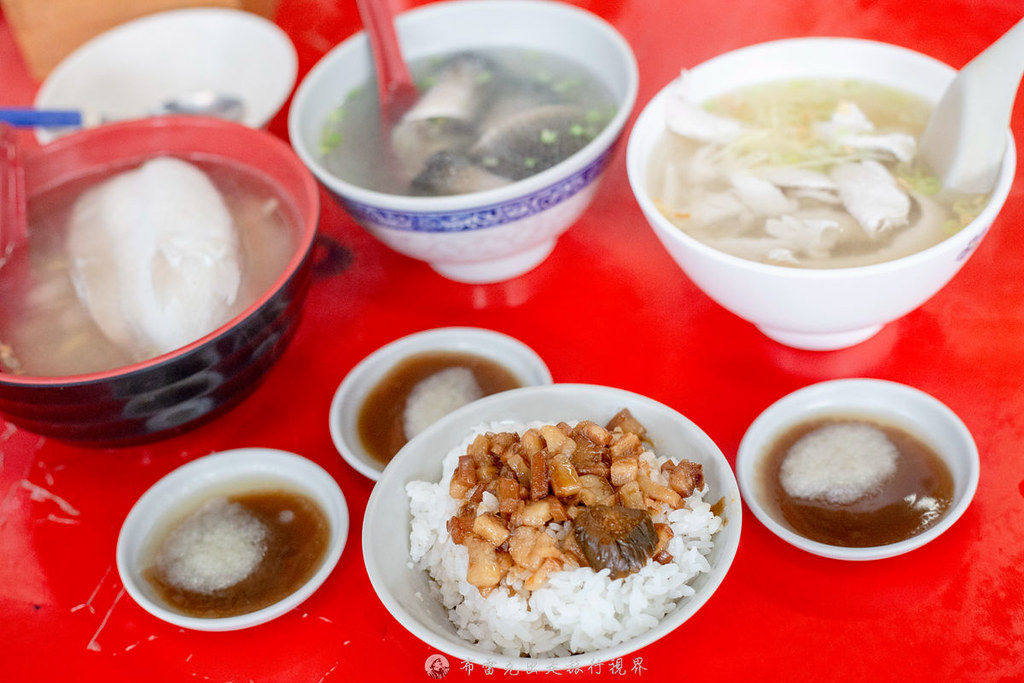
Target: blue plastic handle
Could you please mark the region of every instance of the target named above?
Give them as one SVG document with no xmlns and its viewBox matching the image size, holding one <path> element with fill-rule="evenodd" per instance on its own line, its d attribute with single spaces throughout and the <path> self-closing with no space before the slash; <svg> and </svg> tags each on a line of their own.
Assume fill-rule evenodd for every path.
<svg viewBox="0 0 1024 683">
<path fill-rule="evenodd" d="M 16 127 L 80 127 L 82 123 L 82 115 L 80 111 L 72 110 L 47 110 L 28 108 L 0 108 L 0 122 L 4 122 Z"/>
</svg>

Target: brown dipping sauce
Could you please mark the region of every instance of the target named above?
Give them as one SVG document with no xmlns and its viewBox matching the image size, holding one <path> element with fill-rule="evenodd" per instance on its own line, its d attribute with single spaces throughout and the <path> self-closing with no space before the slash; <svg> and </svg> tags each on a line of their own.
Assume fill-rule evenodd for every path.
<svg viewBox="0 0 1024 683">
<path fill-rule="evenodd" d="M 147 568 L 142 574 L 170 609 L 189 616 L 208 618 L 221 618 L 250 613 L 268 606 L 288 596 L 309 580 L 321 566 L 329 543 L 330 525 L 326 515 L 313 500 L 302 494 L 281 490 L 274 490 L 226 496 L 228 501 L 241 505 L 267 527 L 266 550 L 261 561 L 249 575 L 231 586 L 208 593 L 183 589 L 168 582 L 165 572 L 155 565 Z M 282 521 L 282 513 L 292 512 L 289 522 Z"/>
<path fill-rule="evenodd" d="M 357 423 L 359 436 L 363 445 L 372 457 L 385 464 L 407 443 L 403 418 L 407 399 L 414 387 L 422 380 L 440 371 L 453 367 L 465 367 L 471 371 L 484 396 L 490 395 L 522 386 L 521 380 L 505 367 L 485 357 L 463 352 L 431 351 L 410 356 L 394 367 L 368 394 L 359 412 Z"/>
<path fill-rule="evenodd" d="M 901 428 L 865 419 L 832 417 L 805 422 L 793 427 L 775 442 L 762 462 L 761 479 L 766 498 L 796 532 L 814 541 L 842 547 L 874 547 L 898 542 L 919 534 L 944 515 L 952 501 L 954 486 L 952 476 L 947 465 L 931 448 Z M 898 451 L 896 472 L 876 488 L 850 503 L 839 504 L 817 499 L 810 499 L 790 496 L 780 482 L 781 465 L 791 447 L 802 437 L 821 427 L 841 423 L 858 423 L 870 425 L 883 432 Z"/>
</svg>

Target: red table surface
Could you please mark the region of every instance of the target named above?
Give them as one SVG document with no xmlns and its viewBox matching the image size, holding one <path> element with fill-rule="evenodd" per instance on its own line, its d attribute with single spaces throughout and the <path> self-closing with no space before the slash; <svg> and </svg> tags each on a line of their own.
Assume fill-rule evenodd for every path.
<svg viewBox="0 0 1024 683">
<path fill-rule="evenodd" d="M 805 385 L 828 379 L 861 376 L 895 380 L 931 393 L 958 413 L 976 438 L 982 461 L 980 484 L 971 508 L 943 537 L 909 555 L 867 563 L 847 563 L 812 556 L 783 543 L 747 513 L 738 554 L 722 586 L 694 617 L 657 643 L 599 669 L 561 674 L 564 680 L 686 680 L 884 681 L 923 676 L 936 681 L 1011 681 L 1024 676 L 1024 453 L 1024 178 L 1019 177 L 990 234 L 958 276 L 930 301 L 858 347 L 832 352 L 802 352 L 778 345 L 704 296 L 672 262 L 645 222 L 628 188 L 622 144 L 592 206 L 536 271 L 501 285 L 471 286 L 446 281 L 423 264 L 393 253 L 370 237 L 325 196 L 321 230 L 353 252 L 349 269 L 314 281 L 297 337 L 262 385 L 239 406 L 207 425 L 171 440 L 126 449 L 88 450 L 40 437 L 0 420 L 0 681 L 294 681 L 425 680 L 424 661 L 435 652 L 390 617 L 369 585 L 360 550 L 362 516 L 372 484 L 345 463 L 331 444 L 326 417 L 335 387 L 356 362 L 386 342 L 421 329 L 451 325 L 482 326 L 517 336 L 544 356 L 556 381 L 604 384 L 639 392 L 674 407 L 701 426 L 732 461 L 749 423 L 773 401 Z M 342 560 L 322 588 L 298 608 L 273 622 L 243 631 L 217 634 L 185 631 L 149 616 L 126 595 L 113 562 L 116 539 L 123 519 L 140 494 L 167 472 L 202 455 L 243 446 L 274 447 L 305 455 L 331 472 L 347 496 L 352 524 Z M 854 36 L 898 43 L 959 67 L 1020 19 L 1024 6 L 1019 0 L 575 0 L 614 24 L 634 47 L 640 68 L 638 109 L 681 70 L 724 51 L 765 40 L 812 35 Z M 296 42 L 302 76 L 322 54 L 360 27 L 354 3 L 337 0 L 283 0 L 275 19 Z M 36 90 L 0 15 L 0 105 L 29 105 Z M 506 674 L 453 660 L 449 680 L 486 680 Z M 1024 106 L 1017 105 L 1011 125 L 1019 139 L 1024 133 Z M 285 111 L 269 127 L 286 137 Z M 603 314 L 574 315 L 580 306 Z"/>
</svg>

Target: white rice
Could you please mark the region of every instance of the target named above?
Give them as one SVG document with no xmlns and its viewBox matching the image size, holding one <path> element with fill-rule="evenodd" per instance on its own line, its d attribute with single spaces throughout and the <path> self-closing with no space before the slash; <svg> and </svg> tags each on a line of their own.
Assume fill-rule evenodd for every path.
<svg viewBox="0 0 1024 683">
<path fill-rule="evenodd" d="M 418 481 L 407 484 L 412 518 L 410 540 L 412 561 L 430 574 L 433 593 L 444 605 L 460 636 L 489 650 L 509 656 L 525 655 L 553 657 L 594 651 L 618 644 L 651 630 L 668 613 L 694 592 L 689 583 L 700 574 L 711 570 L 707 557 L 713 546 L 712 536 L 722 527 L 722 520 L 712 513 L 710 505 L 702 500 L 707 488 L 687 498 L 683 509 L 652 515 L 654 521 L 670 523 L 674 535 L 667 548 L 674 561 L 664 565 L 650 560 L 640 571 L 621 579 L 610 580 L 608 570 L 596 572 L 586 567 L 552 573 L 541 587 L 531 592 L 522 589 L 522 580 L 511 573 L 485 598 L 466 578 L 469 554 L 464 546 L 453 543 L 446 528 L 447 521 L 456 513 L 460 503 L 449 496 L 449 483 L 458 461 L 478 433 L 512 431 L 522 434 L 527 428 L 541 426 L 540 422 L 527 424 L 495 423 L 480 426 L 445 457 L 442 477 L 439 483 Z M 654 473 L 667 458 L 659 458 L 649 451 L 642 456 L 650 461 Z M 549 525 L 549 534 L 561 531 L 559 525 Z M 489 508 L 486 497 L 478 512 Z"/>
</svg>

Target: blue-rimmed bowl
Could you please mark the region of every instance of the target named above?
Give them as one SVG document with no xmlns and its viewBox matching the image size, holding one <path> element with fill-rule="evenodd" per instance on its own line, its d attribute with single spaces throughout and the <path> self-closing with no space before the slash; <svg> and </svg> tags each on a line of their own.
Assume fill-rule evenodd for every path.
<svg viewBox="0 0 1024 683">
<path fill-rule="evenodd" d="M 558 237 L 577 220 L 589 204 L 635 102 L 638 82 L 636 60 L 629 45 L 608 22 L 582 9 L 562 3 L 531 0 L 462 0 L 436 3 L 400 14 L 395 25 L 406 60 L 470 49 L 521 47 L 580 61 L 607 86 L 619 106 L 614 118 L 594 140 L 568 159 L 533 176 L 493 190 L 443 197 L 402 196 L 369 190 L 338 178 L 324 167 L 319 149 L 324 123 L 351 91 L 372 81 L 374 66 L 365 32 L 357 33 L 326 54 L 301 82 L 291 104 L 288 123 L 291 142 L 300 158 L 343 206 L 368 231 L 392 249 L 425 262 L 445 277 L 461 282 L 480 283 L 508 280 L 535 268 L 550 254 Z"/>
</svg>

